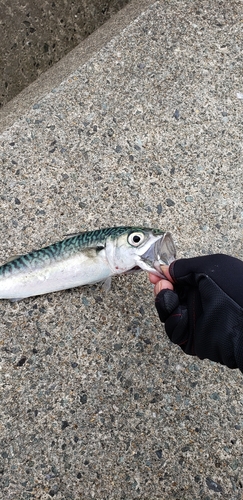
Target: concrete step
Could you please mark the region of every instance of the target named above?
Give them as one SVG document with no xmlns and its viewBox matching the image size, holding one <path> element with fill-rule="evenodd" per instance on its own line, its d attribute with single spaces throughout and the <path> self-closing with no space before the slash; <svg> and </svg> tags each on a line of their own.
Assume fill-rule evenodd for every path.
<svg viewBox="0 0 243 500">
<path fill-rule="evenodd" d="M 52 66 L 126 4 L 130 0 L 73 0 L 69 2 L 65 0 L 46 1 L 30 0 L 2 0 L 0 4 L 1 35 L 0 54 L 0 107 L 13 98 L 38 77 L 42 73 Z"/>
<path fill-rule="evenodd" d="M 28 86 L 14 98 L 9 101 L 2 107 L 0 107 L 0 132 L 11 123 L 19 116 L 40 97 L 51 91 L 51 89 L 59 84 L 73 72 L 97 53 L 107 43 L 115 36 L 117 36 L 132 20 L 136 18 L 154 2 L 150 0 L 134 0 L 101 26 L 89 36 L 80 43 L 76 48 L 72 50 L 64 57 L 60 61 L 55 63 L 50 69 L 42 73 L 33 83 Z M 2 71 L 3 86 L 6 79 L 4 79 L 4 71 Z M 4 65 L 4 58 L 2 59 Z"/>
</svg>

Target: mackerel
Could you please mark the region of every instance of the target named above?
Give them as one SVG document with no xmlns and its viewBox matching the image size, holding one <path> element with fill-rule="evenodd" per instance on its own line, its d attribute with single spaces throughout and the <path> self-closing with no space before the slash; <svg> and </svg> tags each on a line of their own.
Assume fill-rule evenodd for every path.
<svg viewBox="0 0 243 500">
<path fill-rule="evenodd" d="M 138 227 L 121 226 L 78 233 L 44 248 L 20 256 L 0 266 L 0 299 L 20 300 L 29 297 L 109 280 L 112 276 L 133 271 L 142 270 L 152 273 L 163 278 L 160 266 L 164 264 L 169 264 L 175 259 L 176 253 L 174 244 L 170 233 L 158 229 Z"/>
</svg>

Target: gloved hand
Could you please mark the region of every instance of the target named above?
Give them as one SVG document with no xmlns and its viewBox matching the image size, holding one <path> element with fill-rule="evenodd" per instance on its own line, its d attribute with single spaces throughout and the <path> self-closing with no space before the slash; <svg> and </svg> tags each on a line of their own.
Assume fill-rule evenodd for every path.
<svg viewBox="0 0 243 500">
<path fill-rule="evenodd" d="M 172 263 L 167 270 L 167 276 L 171 276 L 174 286 L 174 290 L 163 289 L 156 297 L 155 303 L 161 322 L 165 323 L 165 329 L 172 342 L 179 344 L 185 353 L 197 356 L 201 359 L 207 358 L 232 368 L 238 368 L 243 372 L 243 262 L 235 258 L 221 254 L 211 255 L 187 259 L 180 259 Z M 161 288 L 158 282 L 154 290 Z M 167 285 L 163 279 L 163 288 Z M 169 282 L 170 289 L 173 286 Z"/>
</svg>

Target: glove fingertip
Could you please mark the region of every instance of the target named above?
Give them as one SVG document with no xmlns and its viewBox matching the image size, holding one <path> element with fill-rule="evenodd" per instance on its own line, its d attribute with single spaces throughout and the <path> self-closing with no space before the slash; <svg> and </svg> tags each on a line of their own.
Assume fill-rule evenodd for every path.
<svg viewBox="0 0 243 500">
<path fill-rule="evenodd" d="M 183 350 L 187 349 L 188 339 L 189 335 L 188 334 L 188 313 L 186 309 L 180 307 L 175 310 L 173 314 L 169 316 L 165 323 L 165 329 L 168 336 L 173 343 L 180 345 Z M 188 354 L 192 354 L 192 352 L 187 352 Z"/>
<path fill-rule="evenodd" d="M 155 305 L 161 321 L 165 322 L 172 312 L 177 308 L 179 304 L 179 300 L 178 296 L 174 291 L 170 290 L 164 289 L 157 295 L 155 301 Z"/>
</svg>

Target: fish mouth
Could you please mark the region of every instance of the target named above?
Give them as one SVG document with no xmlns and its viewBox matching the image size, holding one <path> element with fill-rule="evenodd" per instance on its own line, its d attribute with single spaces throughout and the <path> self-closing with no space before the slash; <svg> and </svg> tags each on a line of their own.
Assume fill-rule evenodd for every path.
<svg viewBox="0 0 243 500">
<path fill-rule="evenodd" d="M 160 277 L 164 277 L 164 276 L 161 270 L 161 265 L 170 265 L 176 258 L 176 249 L 171 233 L 167 232 L 165 234 L 152 244 L 149 248 L 144 254 L 139 257 L 145 265 L 148 266 L 148 271 L 152 272 Z"/>
</svg>

